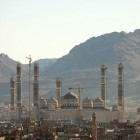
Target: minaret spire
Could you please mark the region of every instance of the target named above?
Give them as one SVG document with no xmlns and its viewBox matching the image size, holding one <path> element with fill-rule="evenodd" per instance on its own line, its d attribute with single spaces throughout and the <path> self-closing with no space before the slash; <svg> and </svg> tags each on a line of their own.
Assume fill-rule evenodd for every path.
<svg viewBox="0 0 140 140">
<path fill-rule="evenodd" d="M 102 65 L 101 68 L 101 98 L 104 102 L 104 107 L 106 107 L 106 73 L 107 67 L 104 65 Z"/>
<path fill-rule="evenodd" d="M 92 140 L 97 140 L 97 130 L 96 117 L 95 113 L 93 113 L 92 116 L 92 126 L 91 124 L 92 130 Z"/>
<path fill-rule="evenodd" d="M 57 96 L 58 106 L 59 108 L 61 106 L 61 102 L 62 90 L 62 82 L 60 78 L 57 78 L 56 81 L 56 92 Z"/>
<path fill-rule="evenodd" d="M 39 66 L 35 61 L 34 66 L 34 75 L 33 88 L 33 96 L 34 98 L 33 97 L 34 106 L 37 106 L 38 107 L 39 93 Z"/>
<path fill-rule="evenodd" d="M 124 85 L 123 72 L 123 64 L 120 62 L 118 65 L 118 106 L 120 106 L 123 110 L 124 108 Z"/>
<path fill-rule="evenodd" d="M 21 95 L 22 97 L 21 92 L 21 65 L 18 61 L 17 66 L 17 72 L 16 85 L 17 101 L 17 105 L 18 115 L 18 119 L 22 118 L 21 117 L 21 108 L 22 104 Z"/>
<path fill-rule="evenodd" d="M 16 99 L 15 91 L 16 87 L 14 78 L 12 76 L 10 79 L 10 84 L 11 98 L 11 110 L 14 110 L 15 108 L 15 104 L 16 100 L 15 97 Z"/>
</svg>

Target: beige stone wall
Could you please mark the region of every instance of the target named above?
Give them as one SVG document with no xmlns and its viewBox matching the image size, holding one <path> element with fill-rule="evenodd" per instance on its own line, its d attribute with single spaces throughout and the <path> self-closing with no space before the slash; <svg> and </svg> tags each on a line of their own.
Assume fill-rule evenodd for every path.
<svg viewBox="0 0 140 140">
<path fill-rule="evenodd" d="M 97 122 L 108 122 L 112 121 L 116 119 L 119 119 L 120 122 L 123 121 L 124 115 L 123 111 L 102 111 L 96 110 L 96 111 L 93 109 L 81 109 L 83 110 L 75 109 L 57 109 L 54 111 L 50 111 L 46 110 L 46 112 L 44 109 L 43 113 L 45 118 L 46 116 L 46 119 L 51 120 L 72 120 L 73 122 L 77 120 L 81 115 L 83 119 L 87 119 L 87 120 L 91 119 L 93 111 L 94 113 L 95 111 Z"/>
</svg>

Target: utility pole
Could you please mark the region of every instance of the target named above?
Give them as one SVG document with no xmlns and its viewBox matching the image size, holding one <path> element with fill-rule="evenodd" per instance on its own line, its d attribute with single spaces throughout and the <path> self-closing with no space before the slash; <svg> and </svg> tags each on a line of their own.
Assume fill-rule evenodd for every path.
<svg viewBox="0 0 140 140">
<path fill-rule="evenodd" d="M 31 65 L 32 59 L 30 54 L 29 57 L 25 57 L 29 60 L 29 118 L 31 118 Z"/>
</svg>

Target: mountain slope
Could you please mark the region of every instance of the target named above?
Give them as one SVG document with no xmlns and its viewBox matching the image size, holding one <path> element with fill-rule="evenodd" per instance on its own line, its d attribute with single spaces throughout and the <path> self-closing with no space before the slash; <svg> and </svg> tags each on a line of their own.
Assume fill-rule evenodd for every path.
<svg viewBox="0 0 140 140">
<path fill-rule="evenodd" d="M 79 70 L 82 69 L 86 69 L 96 67 L 104 63 L 110 63 L 112 64 L 119 59 L 120 56 L 122 56 L 127 59 L 137 59 L 139 58 L 140 50 L 140 37 L 139 30 L 137 30 L 133 33 L 129 33 L 121 32 L 119 33 L 115 32 L 97 37 L 90 38 L 90 39 L 83 43 L 74 47 L 66 56 L 64 56 L 57 61 L 48 71 L 48 75 L 53 74 L 53 75 L 56 74 L 57 75 L 59 73 L 69 71 L 73 69 Z"/>
<path fill-rule="evenodd" d="M 9 75 L 13 76 L 11 75 L 15 75 L 16 69 L 15 70 L 17 62 L 11 59 L 6 55 L 2 53 L 0 55 L 0 75 L 1 79 L 0 77 L 1 80 L 0 81 L 4 82 L 4 78 L 6 80 L 9 76 Z"/>
<path fill-rule="evenodd" d="M 95 97 L 100 96 L 100 76 L 101 78 L 100 69 L 102 64 L 105 64 L 107 67 L 107 91 L 108 97 L 113 98 L 117 95 L 117 82 L 118 78 L 117 71 L 120 55 L 122 57 L 122 61 L 124 65 L 124 72 L 125 88 L 126 96 L 137 95 L 139 94 L 140 74 L 140 30 L 138 29 L 133 32 L 128 33 L 122 32 L 115 32 L 102 35 L 97 37 L 93 37 L 89 39 L 85 42 L 78 45 L 71 49 L 68 54 L 56 60 L 56 59 L 49 65 L 45 65 L 45 60 L 39 60 L 40 66 L 40 78 L 39 76 L 40 84 L 40 89 L 41 95 L 45 95 L 51 97 L 55 95 L 55 81 L 57 77 L 61 78 L 62 80 L 63 89 L 62 94 L 65 94 L 70 86 L 77 86 L 77 84 L 84 88 L 82 96 L 85 97 Z M 28 63 L 25 68 L 25 73 L 23 76 L 26 85 L 28 84 Z M 14 62 L 12 66 L 11 62 L 11 67 L 7 66 L 6 68 L 11 70 L 16 71 L 16 62 Z M 12 72 L 7 70 L 7 72 L 0 75 L 2 76 L 7 75 L 11 76 Z M 3 68 L 5 65 L 0 66 Z M 26 80 L 24 77 L 26 75 Z M 22 92 L 27 92 L 26 90 Z M 1 56 L 0 59 L 1 61 Z M 8 59 L 10 58 L 5 58 Z"/>
<path fill-rule="evenodd" d="M 45 69 L 49 69 L 49 67 L 51 67 L 57 60 L 57 58 L 47 59 L 48 58 L 44 59 L 40 59 L 36 61 L 39 65 L 39 67 L 41 70 L 47 68 Z"/>
<path fill-rule="evenodd" d="M 121 56 L 122 58 L 121 60 L 124 65 L 124 72 L 125 88 L 126 96 L 137 95 L 139 95 L 139 87 L 136 86 L 138 85 L 140 78 L 140 30 L 138 29 L 133 32 L 128 33 L 122 32 L 119 33 L 117 32 L 110 33 L 102 35 L 97 37 L 93 37 L 89 39 L 85 42 L 78 45 L 71 49 L 69 53 L 61 58 L 58 59 L 54 65 L 45 71 L 44 75 L 49 79 L 54 79 L 58 77 L 61 78 L 64 83 L 63 88 L 68 88 L 67 84 L 68 85 L 75 86 L 78 84 L 85 88 L 89 87 L 93 87 L 83 91 L 87 94 L 82 95 L 85 97 L 88 96 L 92 97 L 95 96 L 100 96 L 100 69 L 102 64 L 104 64 L 108 67 L 107 72 L 107 80 L 108 96 L 111 97 L 117 96 L 117 86 L 118 74 L 117 76 L 118 70 L 118 64 Z M 67 90 L 64 90 L 63 94 L 65 94 Z"/>
</svg>

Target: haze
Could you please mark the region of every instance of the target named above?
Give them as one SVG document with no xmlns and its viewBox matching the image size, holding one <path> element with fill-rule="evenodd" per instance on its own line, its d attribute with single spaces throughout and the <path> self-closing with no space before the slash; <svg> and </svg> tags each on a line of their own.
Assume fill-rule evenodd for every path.
<svg viewBox="0 0 140 140">
<path fill-rule="evenodd" d="M 94 36 L 98 36 L 106 33 L 115 32 L 113 31 L 121 32 L 119 31 L 131 32 L 135 30 L 140 28 L 140 17 L 139 19 L 140 7 L 139 9 L 140 1 L 138 0 L 88 0 L 40 0 L 1 0 L 0 3 L 0 49 L 1 47 L 0 53 L 4 53 L 14 60 L 19 61 L 23 63 L 28 63 L 27 56 L 31 55 L 33 60 L 33 61 L 44 58 L 57 58 L 61 57 L 69 52 L 74 46 L 79 44 Z"/>
</svg>

